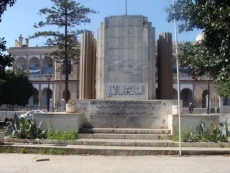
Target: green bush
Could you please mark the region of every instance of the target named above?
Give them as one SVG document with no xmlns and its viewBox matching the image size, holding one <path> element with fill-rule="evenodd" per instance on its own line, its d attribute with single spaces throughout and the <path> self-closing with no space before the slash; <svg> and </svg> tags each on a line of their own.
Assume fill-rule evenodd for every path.
<svg viewBox="0 0 230 173">
<path fill-rule="evenodd" d="M 182 133 L 181 138 L 182 141 L 185 142 L 202 142 L 200 141 L 207 142 L 227 142 L 227 136 L 223 134 L 221 128 L 216 126 L 217 125 L 211 124 L 209 128 L 207 127 L 206 126 L 204 122 L 200 122 L 198 126 L 197 126 L 195 131 L 188 129 Z M 173 140 L 174 141 L 179 141 L 179 135 L 178 131 L 175 130 L 174 134 L 169 138 Z"/>
<path fill-rule="evenodd" d="M 46 130 L 47 139 L 56 140 L 73 140 L 77 139 L 77 134 L 74 129 L 68 131 L 62 132 L 61 131 L 57 129 L 53 129 L 52 127 L 49 127 L 47 131 Z"/>
<path fill-rule="evenodd" d="M 219 142 L 217 141 L 223 142 L 227 142 L 227 136 L 223 134 L 221 129 L 215 125 L 213 124 L 212 123 L 208 129 L 205 124 L 206 123 L 200 122 L 198 126 L 197 127 L 195 132 L 193 132 L 190 130 L 187 131 L 183 133 L 182 137 L 182 141 L 185 142 L 194 142 L 203 141 L 208 142 L 206 141 L 215 142 Z"/>
</svg>

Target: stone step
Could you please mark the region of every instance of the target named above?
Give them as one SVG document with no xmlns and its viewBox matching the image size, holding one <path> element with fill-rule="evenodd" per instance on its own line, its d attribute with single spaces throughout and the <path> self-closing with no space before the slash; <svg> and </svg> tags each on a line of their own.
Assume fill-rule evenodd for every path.
<svg viewBox="0 0 230 173">
<path fill-rule="evenodd" d="M 141 147 L 119 146 L 100 146 L 78 145 L 66 145 L 44 144 L 19 144 L 15 143 L 11 144 L 4 143 L 6 144 L 1 145 L 1 152 L 8 151 L 6 152 L 15 153 L 21 153 L 23 150 L 23 153 L 34 153 L 38 154 L 40 153 L 47 154 L 51 154 L 74 155 L 81 155 L 79 154 L 88 155 L 112 155 L 129 156 L 134 155 L 132 156 L 153 155 L 178 155 L 179 153 L 179 147 Z M 229 155 L 230 150 L 228 149 L 230 148 L 216 148 L 204 147 L 200 148 L 190 147 L 185 147 L 183 148 L 182 149 L 182 155 Z"/>
<path fill-rule="evenodd" d="M 79 138 L 83 138 L 100 139 L 141 139 L 158 140 L 168 140 L 169 138 L 170 137 L 166 134 L 121 134 L 105 133 L 88 133 L 90 134 L 84 133 L 80 133 L 78 134 Z"/>
<path fill-rule="evenodd" d="M 75 141 L 71 144 L 80 145 L 87 145 L 104 146 L 125 146 L 142 147 L 179 147 L 178 142 L 176 142 L 168 140 L 147 140 L 123 139 L 89 139 L 85 138 L 83 139 L 79 139 Z"/>
<path fill-rule="evenodd" d="M 41 144 L 41 146 L 52 145 L 60 146 L 73 145 L 82 145 L 101 146 L 123 146 L 144 147 L 177 147 L 179 146 L 179 142 L 177 142 L 169 140 L 150 140 L 122 139 L 87 139 L 65 140 L 59 140 L 39 139 L 21 139 L 8 137 L 4 139 L 4 143 L 2 144 L 10 144 L 8 145 L 16 144 L 20 145 L 19 144 L 23 145 L 28 144 Z M 191 148 L 226 148 L 230 149 L 230 143 L 228 142 L 183 142 L 182 141 L 181 146 L 186 148 L 190 147 Z"/>
<path fill-rule="evenodd" d="M 128 128 L 82 128 L 81 130 L 80 128 L 80 133 L 108 133 L 125 134 L 170 134 L 170 130 L 166 129 L 144 129 Z"/>
</svg>

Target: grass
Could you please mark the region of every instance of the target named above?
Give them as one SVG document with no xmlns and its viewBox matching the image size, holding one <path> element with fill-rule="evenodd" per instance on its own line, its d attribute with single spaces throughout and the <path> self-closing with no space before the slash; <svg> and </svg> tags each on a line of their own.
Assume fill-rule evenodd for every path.
<svg viewBox="0 0 230 173">
<path fill-rule="evenodd" d="M 56 129 L 55 131 L 53 128 L 49 128 L 46 133 L 47 133 L 47 139 L 54 140 L 76 140 L 78 138 L 77 134 L 74 129 L 68 131 L 62 132 L 61 131 Z"/>
<path fill-rule="evenodd" d="M 68 152 L 64 149 L 54 148 L 49 149 L 51 148 L 43 148 L 37 149 L 33 149 L 33 151 L 29 150 L 28 152 L 27 148 L 24 147 L 20 147 L 16 149 L 17 148 L 5 147 L 1 147 L 0 149 L 0 153 L 16 153 L 25 154 L 30 153 L 39 154 L 46 155 L 44 154 L 53 155 L 66 155 L 67 153 Z"/>
</svg>

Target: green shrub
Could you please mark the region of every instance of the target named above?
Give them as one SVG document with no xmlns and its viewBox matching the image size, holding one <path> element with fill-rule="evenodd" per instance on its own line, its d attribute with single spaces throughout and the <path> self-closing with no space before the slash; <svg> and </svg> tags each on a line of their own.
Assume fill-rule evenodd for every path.
<svg viewBox="0 0 230 173">
<path fill-rule="evenodd" d="M 182 134 L 182 141 L 185 142 L 195 142 L 199 141 L 199 138 L 197 134 L 192 132 L 192 131 L 189 130 L 185 132 Z"/>
<path fill-rule="evenodd" d="M 61 131 L 57 129 L 53 129 L 52 127 L 49 127 L 46 133 L 47 135 L 47 139 L 56 140 L 73 140 L 77 139 L 77 134 L 74 129 L 68 131 L 62 132 Z"/>
<path fill-rule="evenodd" d="M 215 125 L 213 124 L 212 123 L 208 129 L 205 124 L 206 123 L 200 122 L 198 126 L 197 127 L 195 132 L 190 131 L 192 130 L 187 130 L 187 131 L 183 133 L 182 137 L 182 141 L 185 142 L 195 142 L 202 141 L 219 142 L 217 141 L 223 142 L 227 142 L 227 136 L 223 134 L 221 129 Z"/>
</svg>

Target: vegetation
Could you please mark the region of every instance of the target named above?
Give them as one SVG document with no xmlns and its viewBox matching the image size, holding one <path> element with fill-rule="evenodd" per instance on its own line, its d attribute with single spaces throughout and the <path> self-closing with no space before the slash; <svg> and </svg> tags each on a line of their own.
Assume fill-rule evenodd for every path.
<svg viewBox="0 0 230 173">
<path fill-rule="evenodd" d="M 229 79 L 230 73 L 230 15 L 229 17 L 230 9 L 230 1 L 226 0 L 177 0 L 177 2 L 166 10 L 168 13 L 168 22 L 175 20 L 180 22 L 179 29 L 180 32 L 185 31 L 191 31 L 194 29 L 201 29 L 204 34 L 203 40 L 198 45 L 186 44 L 185 47 L 180 47 L 180 51 L 182 52 L 180 61 L 184 64 L 189 66 L 194 71 L 192 75 L 196 78 L 204 74 L 209 74 L 217 81 Z M 186 53 L 183 49 L 188 51 L 190 53 Z M 190 54 L 190 56 L 186 56 Z"/>
<path fill-rule="evenodd" d="M 8 55 L 3 53 L 5 50 L 6 52 L 6 45 L 5 47 L 6 41 L 5 42 L 4 38 L 0 38 L 0 87 L 3 82 L 4 82 L 5 77 L 4 73 L 5 75 L 5 69 L 8 65 L 8 67 L 12 66 L 12 64 L 13 60 L 14 60 L 12 56 L 8 54 Z M 0 21 L 1 23 L 2 19 L 1 17 L 4 12 L 7 8 L 7 5 L 13 6 L 13 4 L 17 1 L 15 0 L 3 0 L 5 1 L 1 1 L 0 6 Z"/>
<path fill-rule="evenodd" d="M 38 126 L 34 120 L 28 120 L 24 118 L 19 118 L 16 113 L 13 118 L 13 121 L 8 121 L 7 130 L 7 134 L 17 138 L 23 139 L 27 138 L 28 139 L 34 139 L 39 138 L 41 139 L 45 137 L 45 131 L 42 131 L 41 128 L 41 124 L 42 122 L 38 123 L 40 124 Z"/>
<path fill-rule="evenodd" d="M 14 59 L 10 54 L 2 53 L 6 51 L 6 45 L 5 47 L 6 42 L 4 38 L 0 38 L 0 106 L 3 104 L 15 105 L 16 104 L 23 106 L 27 104 L 29 99 L 32 94 L 33 87 L 26 74 L 21 71 L 19 71 L 15 73 L 11 71 L 6 71 L 6 67 L 11 67 L 14 60 Z M 10 7 L 13 6 L 16 1 L 17 0 L 5 0 L 0 2 L 0 23 L 2 19 L 1 17 L 5 10 L 7 10 L 7 6 L 9 5 Z"/>
<path fill-rule="evenodd" d="M 4 104 L 13 105 L 26 106 L 24 105 L 28 104 L 29 99 L 33 94 L 33 86 L 31 80 L 30 82 L 26 73 L 20 70 L 19 69 L 16 73 L 12 71 L 9 70 L 5 72 L 4 77 L 5 75 L 4 81 L 0 86 L 0 105 Z"/>
<path fill-rule="evenodd" d="M 3 13 L 3 12 L 7 10 L 7 5 L 11 6 L 10 7 L 14 5 L 16 1 L 17 0 L 3 0 L 2 2 L 1 0 L 0 7 L 0 23 L 1 21 L 1 16 Z"/>
<path fill-rule="evenodd" d="M 56 47 L 56 51 L 52 52 L 51 54 L 55 58 L 57 63 L 63 64 L 62 70 L 65 74 L 65 91 L 64 98 L 67 103 L 70 98 L 70 94 L 68 88 L 68 76 L 71 70 L 71 63 L 79 63 L 79 50 L 78 48 L 79 44 L 77 38 L 78 35 L 84 31 L 76 28 L 80 25 L 84 25 L 82 24 L 90 23 L 90 19 L 86 16 L 91 13 L 96 13 L 93 9 L 87 8 L 73 0 L 50 0 L 53 2 L 53 6 L 50 8 L 44 8 L 39 11 L 39 15 L 46 15 L 45 21 L 40 21 L 33 26 L 36 28 L 41 28 L 49 26 L 54 27 L 56 31 L 53 30 L 49 31 L 40 31 L 29 37 L 34 38 L 43 37 L 47 38 L 46 45 Z M 63 32 L 60 30 L 63 29 Z"/>
<path fill-rule="evenodd" d="M 216 84 L 216 89 L 218 93 L 220 96 L 229 97 L 230 95 L 230 86 L 229 88 L 230 84 L 230 80 L 228 79 L 229 80 L 222 81 L 218 81 Z"/>
<path fill-rule="evenodd" d="M 0 153 L 20 153 L 24 154 L 29 153 L 39 154 L 58 155 L 64 155 L 69 154 L 67 150 L 66 149 L 54 148 L 45 148 L 33 149 L 21 147 L 17 148 L 8 147 L 6 146 L 2 146 L 0 149 Z"/>
<path fill-rule="evenodd" d="M 6 134 L 16 138 L 25 139 L 37 139 L 35 138 L 41 139 L 60 140 L 73 140 L 77 139 L 77 134 L 74 129 L 64 132 L 62 132 L 57 129 L 50 127 L 45 131 L 41 129 L 41 126 L 42 122 L 41 122 L 37 125 L 35 121 L 36 120 L 30 120 L 23 118 L 19 118 L 16 113 L 11 120 L 12 121 L 7 121 L 7 125 Z"/>
<path fill-rule="evenodd" d="M 210 125 L 210 127 L 206 127 L 205 123 L 201 122 L 200 122 L 198 126 L 197 126 L 195 131 L 189 130 L 189 129 L 184 132 L 183 131 L 182 137 L 182 141 L 185 142 L 227 142 L 227 135 L 223 134 L 222 129 L 213 124 Z M 177 140 L 178 142 L 178 133 L 176 133 L 172 136 L 172 140 Z M 228 134 L 227 132 L 226 134 Z"/>
<path fill-rule="evenodd" d="M 74 129 L 64 132 L 62 132 L 56 129 L 56 130 L 51 127 L 49 127 L 46 133 L 47 133 L 47 139 L 56 140 L 76 140 L 77 138 L 77 134 Z"/>
</svg>

